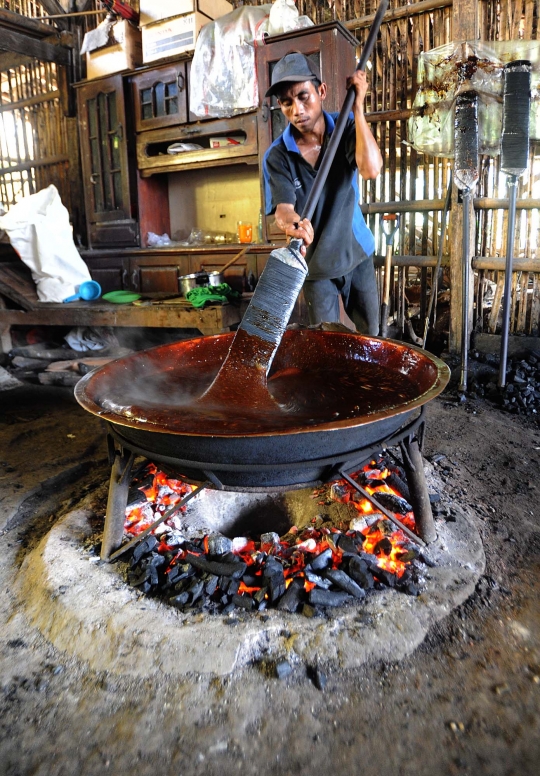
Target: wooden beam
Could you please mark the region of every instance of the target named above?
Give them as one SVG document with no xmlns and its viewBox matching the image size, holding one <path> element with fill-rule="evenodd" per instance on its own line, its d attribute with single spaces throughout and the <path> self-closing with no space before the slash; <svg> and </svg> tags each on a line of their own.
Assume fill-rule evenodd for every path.
<svg viewBox="0 0 540 776">
<path fill-rule="evenodd" d="M 470 226 L 469 235 L 469 256 L 463 257 L 463 229 L 464 219 L 463 206 L 458 203 L 458 190 L 454 183 L 452 195 L 452 209 L 450 215 L 450 286 L 451 292 L 450 313 L 449 350 L 452 354 L 461 352 L 462 329 L 462 302 L 464 297 L 462 265 L 464 260 L 471 262 L 474 254 L 475 222 L 473 199 L 474 195 L 468 198 L 470 202 L 468 220 Z M 452 8 L 452 40 L 456 42 L 465 41 L 475 41 L 478 37 L 478 0 L 454 0 Z M 468 319 L 470 332 L 472 330 L 474 295 L 474 277 L 471 271 L 470 278 Z"/>
<path fill-rule="evenodd" d="M 70 52 L 64 43 L 57 45 L 32 37 L 28 35 L 6 29 L 2 29 L 0 37 L 0 50 L 8 52 L 13 52 L 36 58 L 43 61 L 55 62 L 57 64 L 66 66 L 70 64 L 71 60 Z"/>
<path fill-rule="evenodd" d="M 0 104 L 0 113 L 10 111 L 21 109 L 57 99 L 61 97 L 59 90 L 52 90 L 26 99 L 11 103 Z"/>
<path fill-rule="evenodd" d="M 68 162 L 70 157 L 66 155 L 59 155 L 59 156 L 37 159 L 8 167 L 0 168 L 0 175 L 4 176 L 14 172 L 32 169 L 32 168 L 48 166 Z"/>
<path fill-rule="evenodd" d="M 386 23 L 393 20 L 417 15 L 441 8 L 447 7 L 453 5 L 453 0 L 422 0 L 419 2 L 388 10 L 383 17 L 382 23 Z M 371 26 L 376 14 L 374 13 L 359 18 L 344 22 L 344 26 L 351 30 L 359 29 Z"/>
<path fill-rule="evenodd" d="M 36 19 L 33 19 L 11 11 L 0 9 L 0 28 L 7 29 L 30 35 L 37 38 L 44 38 L 50 36 L 55 30 L 54 25 L 46 24 Z"/>
</svg>

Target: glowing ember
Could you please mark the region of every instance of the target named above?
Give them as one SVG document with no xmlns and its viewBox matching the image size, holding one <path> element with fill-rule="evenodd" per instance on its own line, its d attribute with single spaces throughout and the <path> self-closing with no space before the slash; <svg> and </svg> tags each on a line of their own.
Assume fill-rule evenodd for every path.
<svg viewBox="0 0 540 776">
<path fill-rule="evenodd" d="M 311 525 L 300 529 L 294 525 L 286 535 L 264 534 L 259 542 L 245 537 L 237 537 L 231 541 L 218 536 L 218 555 L 211 554 L 216 537 L 188 540 L 182 534 L 182 519 L 176 512 L 156 529 L 159 536 L 151 536 L 133 552 L 132 567 L 141 564 L 142 572 L 130 572 L 131 582 L 146 592 L 161 589 L 180 593 L 168 599 L 176 606 L 192 605 L 204 592 L 222 612 L 237 606 L 261 609 L 280 600 L 307 601 L 329 605 L 321 602 L 340 596 L 350 599 L 364 597 L 365 590 L 382 583 L 416 594 L 418 589 L 417 581 L 408 569 L 419 553 L 400 530 L 347 482 L 342 480 L 316 489 L 312 495 L 322 505 L 337 502 L 354 506 L 359 516 L 338 528 L 314 517 Z M 151 475 L 151 482 L 139 488 L 147 500 L 127 508 L 125 525 L 127 533 L 137 535 L 193 489 L 190 485 L 168 477 L 152 466 L 146 469 L 146 482 Z M 386 480 L 391 473 L 377 461 L 373 461 L 351 477 L 388 510 L 388 503 L 395 507 L 403 524 L 414 531 L 414 517 L 410 506 Z M 151 560 L 144 560 L 145 555 L 151 554 Z"/>
</svg>

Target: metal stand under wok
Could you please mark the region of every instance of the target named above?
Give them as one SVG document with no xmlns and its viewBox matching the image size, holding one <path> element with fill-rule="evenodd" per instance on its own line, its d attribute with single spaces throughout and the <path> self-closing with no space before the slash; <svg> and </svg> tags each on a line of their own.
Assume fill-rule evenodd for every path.
<svg viewBox="0 0 540 776">
<path fill-rule="evenodd" d="M 167 474 L 172 474 L 178 479 L 187 479 L 181 474 L 185 469 L 201 472 L 201 481 L 194 482 L 190 477 L 189 482 L 199 487 L 160 518 L 159 523 L 206 487 L 224 491 L 263 492 L 282 492 L 295 489 L 313 487 L 338 479 L 344 479 L 373 503 L 376 509 L 384 514 L 412 540 L 424 546 L 437 538 L 424 472 L 421 452 L 425 429 L 424 406 L 419 415 L 392 435 L 366 446 L 316 461 L 323 467 L 320 479 L 287 486 L 259 487 L 232 487 L 224 485 L 220 478 L 220 470 L 237 471 L 247 471 L 256 475 L 276 466 L 271 464 L 218 464 L 180 459 L 146 450 L 123 438 L 116 424 L 108 424 L 108 447 L 111 472 L 107 507 L 101 553 L 101 560 L 113 560 L 128 549 L 128 544 L 121 548 L 128 495 L 135 459 L 142 456 L 156 465 L 160 464 Z M 417 531 L 413 533 L 348 475 L 388 448 L 398 446 L 401 451 L 403 467 L 406 473 Z M 313 469 L 313 460 L 305 463 L 306 469 Z"/>
</svg>

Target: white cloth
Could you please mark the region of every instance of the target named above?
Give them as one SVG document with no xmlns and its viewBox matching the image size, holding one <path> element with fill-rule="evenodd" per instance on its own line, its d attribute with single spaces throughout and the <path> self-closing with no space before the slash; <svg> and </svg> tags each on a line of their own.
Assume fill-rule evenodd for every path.
<svg viewBox="0 0 540 776">
<path fill-rule="evenodd" d="M 35 194 L 24 198 L 17 203 L 5 214 L 0 216 L 0 229 L 4 229 L 8 235 L 12 246 L 26 265 L 31 269 L 33 279 L 36 284 L 38 297 L 41 302 L 61 302 L 67 297 L 75 294 L 79 285 L 83 282 L 91 279 L 90 272 L 80 256 L 74 243 L 68 211 L 62 203 L 58 191 L 53 184 Z"/>
</svg>

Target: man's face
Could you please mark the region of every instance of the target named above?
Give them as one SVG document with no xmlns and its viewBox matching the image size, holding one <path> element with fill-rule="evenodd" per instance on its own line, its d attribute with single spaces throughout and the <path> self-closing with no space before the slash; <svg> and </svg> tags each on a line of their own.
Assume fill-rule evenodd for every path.
<svg viewBox="0 0 540 776">
<path fill-rule="evenodd" d="M 305 134 L 313 131 L 315 125 L 322 114 L 322 102 L 326 96 L 326 84 L 322 83 L 317 89 L 311 80 L 299 83 L 295 83 L 281 93 L 278 103 L 284 116 L 300 133 Z"/>
</svg>

